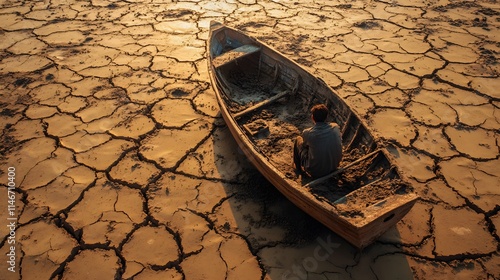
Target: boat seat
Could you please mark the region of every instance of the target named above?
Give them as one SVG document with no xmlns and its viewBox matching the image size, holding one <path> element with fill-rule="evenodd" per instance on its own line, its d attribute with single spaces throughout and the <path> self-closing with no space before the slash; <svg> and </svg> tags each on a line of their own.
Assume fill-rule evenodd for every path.
<svg viewBox="0 0 500 280">
<path fill-rule="evenodd" d="M 260 47 L 252 45 L 243 45 L 239 47 L 234 49 L 233 49 L 218 56 L 213 59 L 212 63 L 215 68 L 218 68 L 229 63 L 238 59 L 256 52 L 260 50 Z"/>
</svg>

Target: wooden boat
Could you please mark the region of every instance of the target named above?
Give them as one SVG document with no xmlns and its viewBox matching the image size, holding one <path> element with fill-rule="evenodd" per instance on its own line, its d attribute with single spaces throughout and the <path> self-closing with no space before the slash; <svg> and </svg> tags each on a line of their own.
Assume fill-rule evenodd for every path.
<svg viewBox="0 0 500 280">
<path fill-rule="evenodd" d="M 207 45 L 209 73 L 223 117 L 231 133 L 244 153 L 255 167 L 282 193 L 298 207 L 358 248 L 365 247 L 398 222 L 411 208 L 418 197 L 412 191 L 411 185 L 402 180 L 387 151 L 371 134 L 366 125 L 342 99 L 326 83 L 266 44 L 241 32 L 217 22 L 211 22 L 209 40 Z M 293 141 L 302 130 L 311 125 L 309 109 L 317 103 L 324 103 L 329 109 L 332 120 L 341 126 L 344 156 L 340 169 L 332 174 L 315 180 L 295 173 L 292 165 Z"/>
</svg>

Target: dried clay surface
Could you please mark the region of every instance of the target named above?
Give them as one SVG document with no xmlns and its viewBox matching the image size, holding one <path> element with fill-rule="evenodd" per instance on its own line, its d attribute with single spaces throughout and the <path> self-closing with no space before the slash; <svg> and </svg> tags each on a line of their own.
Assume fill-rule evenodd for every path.
<svg viewBox="0 0 500 280">
<path fill-rule="evenodd" d="M 186 1 L 140 0 L 22 1 L 0 0 L 0 219 L 9 226 L 0 227 L 0 279 L 438 279 L 500 279 L 500 171 L 500 85 L 498 60 L 500 49 L 500 5 L 497 1 L 411 0 L 313 1 L 268 0 Z M 376 137 L 380 138 L 403 174 L 421 198 L 407 216 L 366 249 L 358 250 L 304 213 L 288 201 L 249 164 L 224 124 L 207 74 L 206 45 L 210 20 L 217 20 L 243 30 L 289 56 L 329 84 L 356 111 Z M 289 130 L 291 136 L 298 134 L 306 125 Z"/>
</svg>

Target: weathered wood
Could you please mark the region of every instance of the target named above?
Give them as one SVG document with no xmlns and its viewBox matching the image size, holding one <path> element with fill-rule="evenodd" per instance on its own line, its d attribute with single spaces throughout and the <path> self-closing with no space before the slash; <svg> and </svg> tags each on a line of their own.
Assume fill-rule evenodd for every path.
<svg viewBox="0 0 500 280">
<path fill-rule="evenodd" d="M 348 150 L 350 149 L 357 139 L 357 138 L 359 135 L 361 127 L 361 123 L 359 123 L 356 127 L 355 131 L 352 137 L 349 142 L 346 146 L 345 148 Z"/>
<path fill-rule="evenodd" d="M 345 166 L 340 168 L 329 174 L 314 180 L 303 186 L 306 187 L 311 187 L 315 185 L 319 184 L 333 177 L 342 173 L 351 167 L 363 161 L 368 159 L 382 151 L 378 149 L 352 162 Z"/>
<path fill-rule="evenodd" d="M 238 59 L 251 54 L 259 51 L 261 49 L 257 46 L 251 45 L 243 45 L 243 46 L 233 49 L 218 56 L 213 59 L 212 62 L 215 68 L 218 68 L 231 62 Z"/>
<path fill-rule="evenodd" d="M 353 113 L 351 112 L 350 112 L 348 117 L 342 129 L 342 134 L 343 136 L 351 124 L 351 120 L 354 118 L 352 117 Z"/>
<path fill-rule="evenodd" d="M 287 91 L 284 91 L 275 95 L 270 98 L 260 102 L 248 108 L 233 115 L 235 119 L 239 118 L 249 113 L 259 109 L 267 105 L 269 105 L 282 98 L 286 96 L 291 92 Z"/>
<path fill-rule="evenodd" d="M 379 178 L 363 186 L 362 187 L 362 188 L 367 187 L 369 187 L 383 180 L 383 178 Z M 346 203 L 347 199 L 345 195 L 344 197 L 342 197 L 333 202 L 333 204 L 339 204 Z"/>
<path fill-rule="evenodd" d="M 234 114 L 234 118 L 239 118 L 264 106 L 269 105 L 282 98 L 288 95 L 295 95 L 299 89 L 301 80 L 300 75 L 295 81 L 294 85 L 291 91 L 286 90 L 279 93 L 266 100 L 260 102 L 240 112 Z M 277 75 L 276 72 L 275 75 Z"/>
</svg>

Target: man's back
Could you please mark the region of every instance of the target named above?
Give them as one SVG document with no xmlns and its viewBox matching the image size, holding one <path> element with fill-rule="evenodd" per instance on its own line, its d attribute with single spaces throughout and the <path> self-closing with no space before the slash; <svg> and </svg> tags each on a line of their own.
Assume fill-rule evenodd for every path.
<svg viewBox="0 0 500 280">
<path fill-rule="evenodd" d="M 314 177 L 322 177 L 334 171 L 338 166 L 342 158 L 342 146 L 341 133 L 338 125 L 334 123 L 317 122 L 313 127 L 304 130 L 302 136 L 304 140 L 305 152 L 302 156 L 302 165 L 309 174 Z"/>
</svg>

